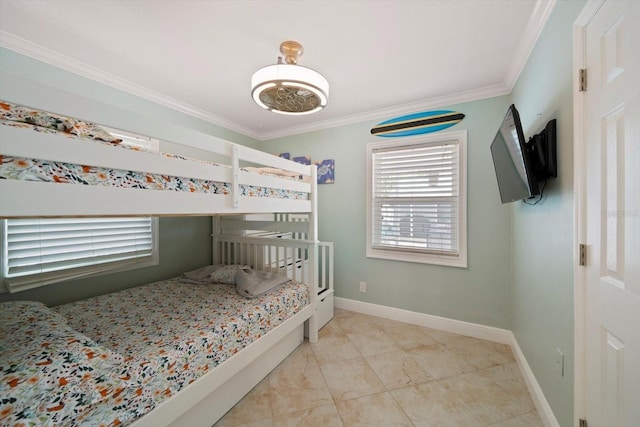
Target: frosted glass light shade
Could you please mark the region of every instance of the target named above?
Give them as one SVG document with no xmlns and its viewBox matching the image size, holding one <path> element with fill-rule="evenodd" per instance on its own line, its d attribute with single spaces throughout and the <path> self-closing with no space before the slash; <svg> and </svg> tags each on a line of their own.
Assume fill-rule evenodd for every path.
<svg viewBox="0 0 640 427">
<path fill-rule="evenodd" d="M 329 90 L 329 83 L 322 75 L 311 69 L 297 65 L 280 63 L 262 68 L 253 74 L 251 81 L 251 91 L 254 101 L 263 108 L 278 113 L 296 115 L 309 114 L 319 111 L 327 105 Z"/>
</svg>

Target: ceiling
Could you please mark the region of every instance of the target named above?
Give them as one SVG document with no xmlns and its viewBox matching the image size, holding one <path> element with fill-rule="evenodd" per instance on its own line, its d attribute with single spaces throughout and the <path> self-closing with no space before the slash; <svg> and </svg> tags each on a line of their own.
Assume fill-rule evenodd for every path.
<svg viewBox="0 0 640 427">
<path fill-rule="evenodd" d="M 372 119 L 382 119 L 444 105 L 510 93 L 513 86 L 556 0 L 342 0 L 55 0 L 0 0 L 0 46 L 22 53 L 260 140 Z M 276 62 L 281 41 L 298 40 L 304 47 L 304 54 L 298 63 L 322 73 L 330 83 L 329 105 L 317 114 L 296 117 L 279 115 L 263 110 L 253 103 L 250 94 L 250 77 L 257 69 Z"/>
</svg>

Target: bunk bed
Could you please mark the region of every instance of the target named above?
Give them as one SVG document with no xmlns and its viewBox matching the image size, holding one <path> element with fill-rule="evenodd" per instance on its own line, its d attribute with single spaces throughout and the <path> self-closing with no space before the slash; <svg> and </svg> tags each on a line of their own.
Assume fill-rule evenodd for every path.
<svg viewBox="0 0 640 427">
<path fill-rule="evenodd" d="M 102 133 L 100 116 L 110 117 L 111 107 L 67 93 L 64 100 L 39 94 L 39 112 L 7 101 L 0 102 L 3 115 L 0 125 L 0 218 L 96 217 L 113 216 L 212 216 L 214 220 L 214 257 L 206 286 L 176 278 L 50 309 L 36 303 L 1 304 L 0 320 L 3 324 L 3 343 L 12 345 L 3 353 L 25 358 L 19 350 L 26 344 L 39 345 L 44 339 L 55 357 L 71 358 L 76 370 L 64 378 L 54 375 L 39 382 L 49 395 L 60 388 L 77 400 L 64 425 L 210 426 L 227 411 L 303 341 L 305 328 L 311 342 L 317 342 L 319 329 L 333 314 L 333 246 L 317 240 L 316 169 L 200 133 L 134 114 L 105 125 L 149 135 L 156 138 L 214 153 L 216 162 L 122 147 L 118 140 Z M 151 317 L 178 318 L 182 305 L 173 300 L 175 292 L 209 307 L 198 306 L 196 323 L 213 333 L 212 339 L 201 329 L 186 327 L 197 336 L 189 338 L 169 328 L 174 337 L 144 338 Z M 287 280 L 262 296 L 242 297 L 230 283 L 215 284 L 214 273 L 225 269 L 248 272 L 264 272 L 264 277 L 287 276 Z M 11 366 L 0 365 L 5 380 L 0 425 L 6 420 L 15 398 L 6 394 L 16 384 L 38 383 L 37 378 L 17 380 Z M 59 401 L 51 396 L 40 407 L 23 409 L 37 424 L 54 425 L 56 419 L 47 416 Z M 135 328 L 144 343 L 154 342 L 161 361 L 135 353 L 136 343 L 120 344 Z M 122 306 L 158 293 L 156 304 L 127 309 L 125 317 L 133 321 L 110 334 L 106 325 L 118 324 L 123 315 Z M 231 318 L 209 322 L 200 313 L 213 311 L 217 305 Z M 188 357 L 216 347 L 224 350 L 225 358 L 206 353 L 201 364 Z M 273 214 L 272 220 L 247 222 L 246 214 Z M 305 221 L 285 221 L 279 213 L 304 215 Z M 225 334 L 241 346 L 226 348 L 226 344 L 216 341 Z M 92 320 L 111 311 L 117 315 L 94 325 Z M 155 313 L 163 301 L 171 301 L 168 312 Z M 319 301 L 327 301 L 322 317 L 318 315 Z M 32 339 L 35 331 L 44 331 L 44 338 Z M 93 375 L 79 375 L 77 369 L 91 371 Z M 237 320 L 250 326 L 245 330 L 236 324 Z M 35 352 L 50 363 L 52 357 Z M 171 297 L 158 291 L 169 288 Z M 240 335 L 227 334 L 231 327 Z M 262 311 L 267 306 L 276 312 Z M 48 375 L 46 369 L 37 375 Z"/>
<path fill-rule="evenodd" d="M 314 212 L 316 172 L 314 168 L 202 134 L 196 134 L 186 144 L 214 153 L 228 160 L 228 164 L 191 159 L 181 156 L 129 148 L 116 139 L 98 134 L 92 122 L 70 118 L 0 101 L 0 153 L 3 157 L 0 190 L 11 202 L 0 205 L 0 218 L 25 217 L 167 215 L 189 215 L 230 214 L 241 212 Z M 78 200 L 83 200 L 83 207 L 78 207 Z M 50 185 L 54 182 L 70 185 Z M 31 197 L 14 197 L 26 194 Z"/>
</svg>

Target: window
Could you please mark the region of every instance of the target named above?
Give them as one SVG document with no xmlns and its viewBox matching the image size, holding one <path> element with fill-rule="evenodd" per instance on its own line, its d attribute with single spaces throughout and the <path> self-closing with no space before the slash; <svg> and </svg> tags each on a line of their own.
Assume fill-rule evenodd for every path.
<svg viewBox="0 0 640 427">
<path fill-rule="evenodd" d="M 127 218 L 12 219 L 3 221 L 3 257 L 2 274 L 5 284 L 10 291 L 14 292 L 58 282 L 100 273 L 119 271 L 158 264 L 156 234 L 157 236 L 157 218 Z"/>
<path fill-rule="evenodd" d="M 0 221 L 0 237 L 2 260 L 0 274 L 6 291 L 15 292 L 63 281 L 102 273 L 122 271 L 154 265 L 158 265 L 158 218 L 132 217 L 130 218 L 76 218 L 54 219 L 13 219 Z M 158 141 L 109 129 L 112 133 L 123 139 L 123 143 L 134 145 L 149 149 L 158 150 Z"/>
<path fill-rule="evenodd" d="M 466 267 L 466 131 L 459 131 L 367 144 L 367 257 Z"/>
</svg>

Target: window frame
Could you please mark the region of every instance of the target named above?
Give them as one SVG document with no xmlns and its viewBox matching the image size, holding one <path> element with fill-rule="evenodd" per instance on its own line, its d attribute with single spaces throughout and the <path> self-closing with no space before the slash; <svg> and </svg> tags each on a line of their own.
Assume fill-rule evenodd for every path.
<svg viewBox="0 0 640 427">
<path fill-rule="evenodd" d="M 467 130 L 420 135 L 404 138 L 400 141 L 396 138 L 368 143 L 366 149 L 366 257 L 372 258 L 466 268 L 467 262 Z M 375 151 L 389 148 L 400 149 L 404 147 L 409 148 L 439 144 L 456 139 L 458 146 L 458 255 L 442 255 L 429 250 L 424 251 L 417 249 L 387 248 L 383 249 L 373 246 L 373 220 L 375 200 L 373 196 L 374 184 L 374 174 L 373 155 Z"/>
</svg>

